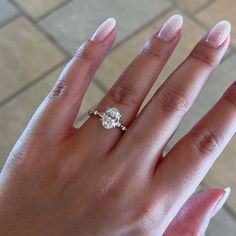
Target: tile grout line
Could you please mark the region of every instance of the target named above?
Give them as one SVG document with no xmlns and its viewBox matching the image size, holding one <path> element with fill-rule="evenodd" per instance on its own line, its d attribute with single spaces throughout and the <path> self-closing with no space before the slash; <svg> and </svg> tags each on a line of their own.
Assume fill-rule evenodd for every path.
<svg viewBox="0 0 236 236">
<path fill-rule="evenodd" d="M 50 41 L 51 41 L 60 49 L 71 58 L 72 54 L 59 45 L 55 39 L 50 35 L 42 28 L 38 25 L 38 21 L 42 20 L 43 18 L 43 17 L 39 20 L 32 17 L 14 0 L 8 0 L 13 4 L 14 4 L 19 11 L 23 13 L 23 14 L 29 21 L 35 25 L 37 29 L 38 29 L 48 37 Z M 140 32 L 149 25 L 161 18 L 169 11 L 173 10 L 175 6 L 175 4 L 174 4 L 170 1 L 172 4 L 172 5 L 163 11 L 156 17 L 155 17 L 147 22 L 131 34 L 126 37 L 114 46 L 111 51 L 115 50 L 117 48 L 127 40 L 134 36 Z M 65 6 L 75 0 L 68 0 L 68 1 L 63 4 L 63 3 L 54 9 L 50 11 L 49 11 L 47 15 L 53 14 L 53 12 L 54 12 Z"/>
<path fill-rule="evenodd" d="M 101 88 L 100 89 L 103 93 L 107 93 L 108 90 L 106 88 L 95 76 L 93 80 L 93 81 L 97 86 L 97 87 Z"/>
<path fill-rule="evenodd" d="M 40 32 L 56 47 L 57 47 L 60 52 L 64 54 L 69 58 L 67 59 L 71 58 L 71 54 L 66 50 L 59 45 L 55 39 L 41 28 L 38 24 L 37 20 L 36 20 L 31 16 L 14 0 L 9 0 L 18 10 L 22 15 L 23 16 L 32 24 L 33 24 L 36 29 Z"/>
<path fill-rule="evenodd" d="M 196 24 L 203 28 L 203 29 L 208 30 L 209 28 L 204 24 L 200 21 L 194 16 L 190 13 L 184 9 L 181 9 L 184 14 L 188 17 Z"/>
<path fill-rule="evenodd" d="M 28 89 L 39 82 L 39 81 L 43 80 L 44 77 L 46 77 L 55 70 L 59 68 L 66 63 L 71 59 L 71 54 L 66 51 L 58 45 L 56 41 L 52 38 L 40 28 L 35 20 L 26 12 L 13 0 L 9 0 L 12 4 L 18 11 L 17 17 L 16 17 L 8 23 L 11 23 L 20 18 L 20 17 L 24 17 L 40 32 L 59 50 L 65 57 L 65 59 L 50 68 L 34 79 L 12 94 L 1 101 L 0 102 L 0 107 L 2 107 L 15 98 L 20 95 Z M 9 24 L 5 23 L 3 27 L 7 26 Z"/>
<path fill-rule="evenodd" d="M 196 18 L 196 14 L 200 12 L 200 11 L 204 9 L 204 8 L 200 7 L 199 11 L 191 13 L 185 9 L 181 7 L 173 0 L 172 1 L 174 5 L 174 8 L 181 11 L 196 24 L 202 28 L 207 31 L 209 30 L 208 26 L 203 23 L 198 19 Z M 232 51 L 233 54 L 236 53 L 236 48 L 231 42 L 229 46 L 230 51 L 227 56 L 224 56 L 221 61 L 222 63 L 226 58 L 230 57 L 228 55 L 230 54 L 231 56 L 230 52 Z M 205 9 L 207 7 L 214 3 L 217 0 L 207 0 L 209 1 L 205 4 L 204 5 Z"/>
<path fill-rule="evenodd" d="M 124 42 L 130 38 L 134 36 L 140 32 L 146 27 L 150 24 L 151 24 L 160 18 L 161 18 L 169 11 L 173 10 L 174 6 L 173 2 L 170 1 L 171 4 L 172 2 L 172 5 L 159 14 L 157 17 L 155 17 L 147 22 L 139 28 L 136 30 L 131 34 L 126 37 L 114 46 L 111 51 L 115 50 L 117 48 Z M 63 4 L 61 4 L 57 7 L 49 12 L 44 16 L 38 19 L 37 21 L 43 20 L 45 18 L 51 14 L 52 14 L 57 10 L 58 10 L 63 7 L 75 0 L 69 0 Z M 48 35 L 48 33 L 47 32 L 43 30 L 44 33 Z M 13 1 L 15 0 L 11 0 L 9 1 Z M 69 52 L 68 53 L 71 55 Z M 20 6 L 19 7 L 20 9 Z"/>
<path fill-rule="evenodd" d="M 10 0 L 17 8 L 21 14 L 27 18 L 35 27 L 36 28 L 40 30 L 40 32 L 44 34 L 50 41 L 52 43 L 60 50 L 65 54 L 66 58 L 60 65 L 65 63 L 69 60 L 71 59 L 72 55 L 59 46 L 55 40 L 46 32 L 40 27 L 38 26 L 37 22 L 18 5 L 14 0 Z M 16 92 L 9 96 L 1 102 L 0 103 L 0 107 L 4 106 L 5 105 L 13 99 L 17 97 L 19 95 L 24 92 L 29 88 L 31 87 L 39 81 L 43 79 L 42 76 L 46 76 L 49 75 L 52 71 L 51 69 L 55 67 L 52 67 L 52 68 L 48 70 L 28 84 Z M 114 46 L 111 52 L 116 49 L 127 40 L 140 32 L 148 25 L 160 18 L 164 15 L 169 11 L 173 10 L 173 6 L 171 6 L 156 17 L 150 21 L 148 22 L 130 35 L 123 39 L 121 42 Z M 95 79 L 95 83 L 103 92 L 107 91 L 105 87 L 99 82 Z"/>
<path fill-rule="evenodd" d="M 207 31 L 209 31 L 209 27 L 196 18 L 196 17 L 197 16 L 193 15 L 186 10 L 184 9 L 180 9 L 177 7 L 175 7 L 181 11 L 188 17 L 196 24 L 202 28 Z M 233 46 L 230 42 L 229 46 L 229 50 L 230 50 L 228 54 L 222 58 L 221 63 L 223 63 L 228 57 L 234 53 L 235 53 L 235 51 L 234 44 Z M 216 0 L 209 0 L 210 4 L 209 5 L 215 1 Z M 232 50 L 232 54 L 231 52 Z"/>
<path fill-rule="evenodd" d="M 197 14 L 204 9 L 205 9 L 215 2 L 217 0 L 208 0 L 207 2 L 198 8 L 193 11 L 192 13 L 195 15 Z"/>
<path fill-rule="evenodd" d="M 13 0 L 9 0 L 12 4 L 17 9 L 19 13 L 19 17 L 14 20 L 17 20 L 21 15 L 21 17 L 25 17 L 31 24 L 49 40 L 58 50 L 59 51 L 65 56 L 65 59 L 53 66 L 31 81 L 18 90 L 7 97 L 1 101 L 0 102 L 0 108 L 2 107 L 12 100 L 26 91 L 34 85 L 38 83 L 38 82 L 42 80 L 55 70 L 59 68 L 70 60 L 71 56 L 71 55 L 62 48 L 56 44 L 55 40 L 54 40 L 49 37 L 49 35 L 42 31 L 40 27 L 38 27 L 37 22 L 35 22 L 33 18 L 26 12 Z"/>
<path fill-rule="evenodd" d="M 174 5 L 173 5 L 169 7 L 162 12 L 156 17 L 155 17 L 147 22 L 139 28 L 136 30 L 131 34 L 126 37 L 114 46 L 112 50 L 113 51 L 117 49 L 119 47 L 126 41 L 140 33 L 148 26 L 155 22 L 156 21 L 160 19 L 169 12 L 175 9 Z"/>
<path fill-rule="evenodd" d="M 1 101 L 0 104 L 0 108 L 4 106 L 9 102 L 14 99 L 18 96 L 20 95 L 36 84 L 41 81 L 51 73 L 57 69 L 58 69 L 68 61 L 66 60 L 67 61 L 63 60 L 65 61 L 60 62 L 52 67 L 50 68 L 37 78 L 33 80 L 15 92 L 6 98 Z"/>
<path fill-rule="evenodd" d="M 229 59 L 235 54 L 235 50 L 231 47 L 229 47 L 230 50 L 227 55 L 225 55 L 222 59 L 220 63 L 221 64 L 225 61 Z"/>
<path fill-rule="evenodd" d="M 75 120 L 74 124 L 76 125 L 77 124 L 88 116 L 89 116 L 87 112 L 86 112 L 82 114 Z"/>
<path fill-rule="evenodd" d="M 38 22 L 49 16 L 51 14 L 52 14 L 58 10 L 69 4 L 73 1 L 75 0 L 68 0 L 64 2 L 63 2 L 49 11 L 44 14 L 35 20 L 39 21 Z"/>
<path fill-rule="evenodd" d="M 201 7 L 197 9 L 193 13 L 193 15 L 188 13 L 187 11 L 183 13 L 189 14 L 188 15 L 188 17 L 189 17 L 197 24 L 207 30 L 209 29 L 208 26 L 203 23 L 197 18 L 196 19 L 196 15 L 206 8 L 210 6 L 215 2 L 217 1 L 215 0 L 208 0 L 208 2 Z M 236 48 L 230 41 L 230 45 L 229 46 L 230 52 L 234 53 L 236 52 Z M 226 60 L 224 59 L 229 57 L 228 56 L 228 55 L 225 57 L 224 56 L 222 61 Z"/>
<path fill-rule="evenodd" d="M 236 221 L 236 212 L 235 214 L 234 210 L 232 210 L 230 206 L 228 206 L 230 205 L 226 203 L 226 205 L 224 205 L 224 207 L 229 215 Z"/>
<path fill-rule="evenodd" d="M 59 45 L 57 43 L 55 39 L 50 35 L 42 28 L 38 25 L 38 22 L 42 20 L 51 14 L 75 0 L 66 0 L 68 1 L 61 4 L 57 7 L 46 13 L 46 15 L 41 17 L 37 19 L 35 19 L 31 16 L 14 0 L 9 0 L 21 13 L 43 33 L 57 46 L 64 52 L 70 56 L 71 57 L 72 56 L 70 52 L 67 51 Z M 135 31 L 130 35 L 129 35 L 122 40 L 113 47 L 112 51 L 116 49 L 118 47 L 125 41 L 134 36 L 140 32 L 146 27 L 150 24 L 151 24 L 160 18 L 161 18 L 169 11 L 173 10 L 174 6 L 175 6 L 172 1 L 172 5 L 159 14 L 157 17 L 155 17 L 147 22 L 142 26 Z"/>
<path fill-rule="evenodd" d="M 4 28 L 4 27 L 13 22 L 22 16 L 20 13 L 21 12 L 17 12 L 15 15 L 9 18 L 1 23 L 0 24 L 0 29 Z"/>
</svg>

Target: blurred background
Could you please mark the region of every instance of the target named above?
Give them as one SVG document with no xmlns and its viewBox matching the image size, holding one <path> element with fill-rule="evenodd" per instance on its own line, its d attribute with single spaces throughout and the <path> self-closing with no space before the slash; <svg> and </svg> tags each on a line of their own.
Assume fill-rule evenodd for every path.
<svg viewBox="0 0 236 236">
<path fill-rule="evenodd" d="M 236 0 L 200 0 L 196 1 L 182 0 L 145 0 L 141 1 L 135 0 L 85 0 L 0 0 L 0 139 L 0 169 L 1 169 L 12 147 L 28 122 L 34 111 L 53 85 L 66 62 L 70 59 L 77 47 L 91 36 L 99 24 L 109 17 L 117 18 L 118 35 L 116 43 L 111 52 L 96 75 L 86 94 L 80 113 L 75 123 L 78 127 L 87 117 L 87 110 L 96 104 L 106 92 L 125 67 L 141 48 L 144 42 L 170 15 L 178 13 L 184 17 L 183 38 L 148 97 L 150 97 L 156 89 L 167 77 L 171 72 L 186 56 L 197 41 L 206 33 L 210 26 L 220 20 L 225 19 L 230 20 L 232 24 L 232 38 L 230 47 L 220 66 L 215 73 L 184 122 L 180 127 L 167 148 L 168 149 L 203 115 L 207 112 L 227 88 L 236 78 Z M 211 222 L 207 235 L 211 236 L 236 235 L 236 139 L 234 138 L 224 151 L 202 183 L 201 188 L 214 187 L 232 187 L 232 193 L 224 208 Z"/>
</svg>

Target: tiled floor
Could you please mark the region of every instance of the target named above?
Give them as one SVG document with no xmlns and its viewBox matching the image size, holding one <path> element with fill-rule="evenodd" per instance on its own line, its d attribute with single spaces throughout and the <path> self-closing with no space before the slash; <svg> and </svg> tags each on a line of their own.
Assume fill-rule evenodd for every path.
<svg viewBox="0 0 236 236">
<path fill-rule="evenodd" d="M 6 0 L 1 0 L 0 3 L 0 23 L 1 25 L 5 23 L 9 20 L 13 18 L 17 15 L 18 11 L 16 7 L 14 7 L 14 5 L 10 2 Z"/>
<path fill-rule="evenodd" d="M 114 16 L 118 22 L 118 36 L 116 45 L 99 70 L 85 97 L 76 125 L 80 125 L 86 117 L 86 111 L 99 100 L 142 46 L 147 38 L 160 26 L 169 15 L 180 12 L 184 17 L 184 28 L 183 37 L 179 45 L 151 91 L 148 98 L 184 58 L 197 41 L 207 30 L 212 24 L 221 19 L 229 19 L 233 25 L 231 46 L 219 69 L 215 72 L 207 86 L 169 144 L 167 150 L 212 106 L 227 87 L 236 77 L 236 71 L 235 67 L 236 57 L 236 0 L 200 0 L 196 1 L 180 0 L 148 0 L 144 1 L 132 0 L 120 1 L 100 0 L 96 1 L 90 0 L 85 1 L 79 0 L 0 0 L 0 78 L 1 82 L 0 93 L 0 167 L 2 166 L 10 150 L 27 123 L 36 108 L 42 99 L 49 91 L 63 67 L 78 46 L 91 35 L 98 25 L 107 17 Z M 232 193 L 226 206 L 211 222 L 208 232 L 208 236 L 232 236 L 236 234 L 236 138 L 233 138 L 205 179 L 203 185 L 207 187 L 221 186 L 222 187 L 231 186 Z"/>
<path fill-rule="evenodd" d="M 98 23 L 100 23 L 105 19 L 111 16 L 115 17 L 118 22 L 118 29 L 117 42 L 120 42 L 148 23 L 150 21 L 157 17 L 171 6 L 171 2 L 168 0 L 158 0 L 140 1 L 138 5 L 136 0 L 130 0 L 125 2 L 126 8 L 123 7 L 124 3 L 123 1 L 115 1 L 105 0 L 87 1 L 76 0 L 68 2 L 68 4 L 39 21 L 39 25 L 47 32 L 65 49 L 72 54 L 80 44 L 90 36 L 94 31 Z"/>
</svg>

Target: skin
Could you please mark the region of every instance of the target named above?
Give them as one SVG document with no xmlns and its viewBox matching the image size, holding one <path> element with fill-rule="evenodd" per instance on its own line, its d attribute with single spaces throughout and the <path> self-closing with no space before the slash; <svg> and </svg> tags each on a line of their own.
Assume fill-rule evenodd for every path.
<svg viewBox="0 0 236 236">
<path fill-rule="evenodd" d="M 187 235 L 203 235 L 211 217 L 211 213 L 225 192 L 221 189 L 213 189 L 191 196 L 212 165 L 234 134 L 236 127 L 236 86 L 234 82 L 218 102 L 172 149 L 164 158 L 163 150 L 209 78 L 213 70 L 217 67 L 229 44 L 229 36 L 219 48 L 210 48 L 202 38 L 187 58 L 170 76 L 156 92 L 150 101 L 138 115 L 139 108 L 156 79 L 181 37 L 181 30 L 171 42 L 165 44 L 153 34 L 143 48 L 98 105 L 97 110 L 104 111 L 108 107 L 118 107 L 122 115 L 122 122 L 129 128 L 125 133 L 118 129 L 107 130 L 102 127 L 98 117 L 91 116 L 78 130 L 73 124 L 90 81 L 114 42 L 116 33 L 115 28 L 103 42 L 86 41 L 79 49 L 63 71 L 55 85 L 37 110 L 11 152 L 0 175 L 0 234 L 7 236 L 39 236 L 44 235 L 48 236 L 109 235 L 119 236 L 140 235 Z"/>
</svg>

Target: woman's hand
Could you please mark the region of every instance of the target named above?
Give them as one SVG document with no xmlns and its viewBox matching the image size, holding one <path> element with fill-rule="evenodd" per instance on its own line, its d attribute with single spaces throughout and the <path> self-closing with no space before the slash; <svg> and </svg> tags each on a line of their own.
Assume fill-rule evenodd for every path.
<svg viewBox="0 0 236 236">
<path fill-rule="evenodd" d="M 122 114 L 121 122 L 129 128 L 125 133 L 119 129 L 104 129 L 97 116 L 92 116 L 78 129 L 72 126 L 77 114 L 84 94 L 93 76 L 115 40 L 115 19 L 109 19 L 98 29 L 93 37 L 81 46 L 64 70 L 52 90 L 39 107 L 11 152 L 0 176 L 0 234 L 6 236 L 29 236 L 48 235 L 52 236 L 123 235 L 202 235 L 211 217 L 219 206 L 219 202 L 225 193 L 223 189 L 212 189 L 189 199 L 211 166 L 234 134 L 236 127 L 236 87 L 235 83 L 230 87 L 219 101 L 172 149 L 164 158 L 163 150 L 223 56 L 229 44 L 230 25 L 226 21 L 217 24 L 207 35 L 202 38 L 182 64 L 177 68 L 157 91 L 141 112 L 137 114 L 144 99 L 181 37 L 182 17 L 177 15 L 172 17 L 146 42 L 144 47 L 123 73 L 108 93 L 97 106 L 97 111 L 104 111 L 109 107 L 117 107 Z"/>
</svg>

